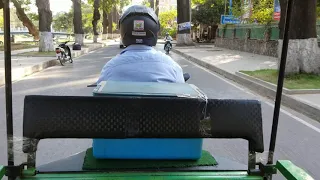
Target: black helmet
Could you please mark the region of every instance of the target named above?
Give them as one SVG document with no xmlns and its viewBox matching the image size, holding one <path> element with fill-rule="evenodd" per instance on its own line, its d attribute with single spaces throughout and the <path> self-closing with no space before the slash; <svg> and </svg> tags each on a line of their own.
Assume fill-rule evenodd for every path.
<svg viewBox="0 0 320 180">
<path fill-rule="evenodd" d="M 135 5 L 130 7 L 123 13 L 123 14 L 119 21 L 120 30 L 122 41 L 125 46 L 128 46 L 134 44 L 142 44 L 151 46 L 155 46 L 157 44 L 158 34 L 158 33 L 160 29 L 160 23 L 155 13 L 152 9 L 145 6 L 139 5 Z"/>
</svg>

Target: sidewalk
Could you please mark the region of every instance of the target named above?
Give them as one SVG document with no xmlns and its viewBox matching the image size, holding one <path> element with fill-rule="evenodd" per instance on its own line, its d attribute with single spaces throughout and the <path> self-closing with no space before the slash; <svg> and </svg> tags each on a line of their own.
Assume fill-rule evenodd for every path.
<svg viewBox="0 0 320 180">
<path fill-rule="evenodd" d="M 39 49 L 37 48 L 33 48 L 29 49 L 24 49 L 20 50 L 12 51 L 12 62 L 11 60 L 12 66 L 12 81 L 15 81 L 32 74 L 41 71 L 45 69 L 56 65 L 60 65 L 60 64 L 56 59 L 55 55 L 54 53 L 52 57 L 38 57 L 40 56 L 35 57 L 27 56 L 29 57 L 23 56 L 15 56 L 15 55 L 26 52 L 36 51 Z M 88 43 L 89 48 L 84 48 L 83 47 L 81 51 L 72 51 L 73 58 L 75 58 L 88 53 L 91 51 L 104 47 L 110 42 L 108 41 L 109 42 Z M 5 84 L 4 71 L 4 53 L 0 51 L 0 86 L 3 86 Z"/>
<path fill-rule="evenodd" d="M 238 72 L 241 70 L 248 70 L 250 71 L 262 69 L 277 69 L 277 58 L 244 52 L 215 47 L 214 45 L 198 45 L 200 46 L 184 47 L 174 47 L 172 51 L 183 56 L 189 60 L 238 83 L 258 93 L 263 96 L 273 99 L 275 99 L 276 89 L 275 85 L 245 75 Z M 282 101 L 285 105 L 320 122 L 320 90 L 292 90 L 284 89 Z"/>
</svg>

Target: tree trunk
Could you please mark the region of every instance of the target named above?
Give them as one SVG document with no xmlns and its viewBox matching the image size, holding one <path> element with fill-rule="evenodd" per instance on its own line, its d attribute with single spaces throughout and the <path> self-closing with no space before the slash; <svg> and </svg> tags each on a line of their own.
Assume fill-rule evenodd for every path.
<svg viewBox="0 0 320 180">
<path fill-rule="evenodd" d="M 315 73 L 320 74 L 320 60 L 319 62 L 320 54 L 319 49 L 317 41 L 316 22 L 316 0 L 294 0 L 293 11 L 292 11 L 289 39 L 289 43 L 287 57 L 286 70 L 286 74 L 300 73 L 302 72 L 311 73 Z M 283 41 L 284 27 L 285 18 L 286 14 L 286 5 L 289 0 L 280 0 L 281 12 L 281 17 L 279 25 L 280 31 L 280 38 L 278 48 L 278 56 L 280 60 Z"/>
<path fill-rule="evenodd" d="M 156 0 L 155 7 L 155 12 L 158 17 L 159 15 L 159 0 Z"/>
<path fill-rule="evenodd" d="M 100 1 L 101 0 L 94 0 L 94 6 L 93 21 L 92 20 L 93 29 L 94 37 L 93 42 L 97 42 L 97 39 L 99 34 L 97 30 L 97 26 L 99 19 L 100 21 L 100 16 L 101 16 L 99 11 Z"/>
<path fill-rule="evenodd" d="M 28 28 L 29 34 L 33 35 L 33 36 L 35 40 L 39 40 L 39 30 L 37 28 L 28 17 L 25 13 L 23 8 L 21 7 L 20 3 L 16 0 L 12 0 L 13 3 L 16 9 L 16 13 L 19 19 L 23 24 L 25 26 Z"/>
<path fill-rule="evenodd" d="M 116 23 L 117 25 L 118 23 L 118 18 L 119 20 L 118 15 L 118 11 L 116 6 L 114 6 L 112 10 L 112 24 Z M 113 38 L 117 38 L 118 35 L 117 28 L 116 29 L 112 29 L 113 37 Z"/>
<path fill-rule="evenodd" d="M 150 6 L 153 10 L 155 10 L 154 5 L 154 0 L 149 0 Z"/>
<path fill-rule="evenodd" d="M 48 0 L 36 0 L 36 6 L 38 7 L 39 21 L 40 40 L 39 45 L 39 50 L 40 52 L 47 51 L 52 51 L 54 50 L 53 41 L 53 37 L 51 32 L 52 14 L 51 10 L 50 9 L 50 1 Z"/>
<path fill-rule="evenodd" d="M 112 25 L 113 19 L 112 21 L 113 17 L 112 12 L 111 12 L 109 13 L 108 14 L 108 22 L 109 20 L 108 29 L 108 39 L 112 39 L 113 37 L 112 29 L 113 23 Z"/>
<path fill-rule="evenodd" d="M 105 40 L 107 39 L 108 31 L 108 27 L 109 23 L 108 18 L 108 14 L 104 9 L 103 11 L 103 25 L 102 23 L 103 27 L 103 32 L 102 39 Z"/>
<path fill-rule="evenodd" d="M 71 0 L 73 1 L 74 15 L 73 19 L 74 29 L 75 39 L 75 43 L 78 43 L 82 45 L 84 44 L 84 33 L 82 19 L 81 1 L 82 0 Z"/>
<path fill-rule="evenodd" d="M 177 42 L 177 46 L 192 45 L 193 45 L 193 43 L 191 37 L 191 10 L 190 5 L 191 7 L 190 0 L 186 0 L 180 1 L 182 0 L 177 0 L 177 19 L 178 27 Z M 183 29 L 179 28 L 179 24 L 181 24 L 182 23 L 190 23 L 190 28 L 186 29 Z"/>
</svg>

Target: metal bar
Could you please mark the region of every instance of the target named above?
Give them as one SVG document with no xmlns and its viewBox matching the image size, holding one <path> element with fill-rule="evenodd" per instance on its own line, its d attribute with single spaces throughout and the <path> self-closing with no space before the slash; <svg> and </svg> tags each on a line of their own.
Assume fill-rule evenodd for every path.
<svg viewBox="0 0 320 180">
<path fill-rule="evenodd" d="M 277 91 L 275 104 L 273 120 L 271 136 L 269 149 L 268 164 L 273 164 L 273 159 L 275 148 L 277 132 L 279 119 L 279 114 L 281 105 L 281 101 L 285 71 L 286 63 L 288 47 L 289 39 L 289 32 L 291 17 L 292 10 L 293 4 L 293 0 L 288 0 L 287 7 L 285 23 L 284 31 L 283 44 L 281 57 L 279 74 L 278 79 Z"/>
<path fill-rule="evenodd" d="M 229 15 L 232 15 L 232 12 L 233 0 L 229 0 Z"/>
<path fill-rule="evenodd" d="M 277 169 L 278 169 L 283 176 L 287 179 L 297 180 L 300 179 L 308 179 L 313 180 L 314 178 L 309 175 L 306 171 L 300 168 L 295 165 L 290 161 L 284 160 L 279 160 L 276 164 Z"/>
<path fill-rule="evenodd" d="M 3 0 L 4 7 L 3 7 L 4 29 L 4 55 L 5 77 L 5 89 L 6 111 L 6 118 L 7 140 L 7 150 L 8 162 L 8 166 L 14 166 L 14 157 L 13 144 L 14 146 L 13 139 L 13 129 L 12 96 L 12 81 L 11 60 L 11 53 L 10 22 L 10 0 Z M 8 176 L 8 180 L 12 180 L 16 179 L 16 177 Z"/>
<path fill-rule="evenodd" d="M 4 4 L 3 12 L 4 22 L 4 56 L 5 62 L 4 60 L 5 70 L 5 87 L 6 109 L 6 116 L 7 138 L 7 147 L 8 163 L 9 167 L 14 165 L 13 143 L 13 123 L 12 102 L 12 84 L 11 63 L 11 50 L 10 29 L 10 7 L 9 9 L 10 0 L 3 0 Z"/>
<path fill-rule="evenodd" d="M 248 154 L 248 169 L 250 173 L 250 170 L 254 170 L 256 167 L 256 152 L 252 151 L 249 151 Z"/>
</svg>

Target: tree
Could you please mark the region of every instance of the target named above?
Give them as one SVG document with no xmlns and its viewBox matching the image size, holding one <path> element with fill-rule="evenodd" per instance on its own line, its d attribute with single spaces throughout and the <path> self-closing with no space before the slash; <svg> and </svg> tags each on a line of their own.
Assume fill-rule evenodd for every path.
<svg viewBox="0 0 320 180">
<path fill-rule="evenodd" d="M 23 1 L 16 0 L 12 0 L 12 2 L 14 5 L 16 9 L 16 14 L 21 22 L 22 22 L 24 26 L 28 28 L 29 34 L 33 35 L 33 36 L 35 40 L 39 40 L 39 30 L 37 28 L 26 14 L 24 8 L 21 7 L 21 5 Z M 29 4 L 28 2 L 27 4 Z"/>
<path fill-rule="evenodd" d="M 151 7 L 150 0 L 143 0 L 142 5 L 146 6 L 147 7 Z"/>
<path fill-rule="evenodd" d="M 159 15 L 159 0 L 156 0 L 155 5 L 155 12 L 158 17 Z"/>
<path fill-rule="evenodd" d="M 192 21 L 195 26 L 197 26 L 200 24 L 209 27 L 208 30 L 209 28 L 208 36 L 209 34 L 209 39 L 213 39 L 215 37 L 215 33 L 217 28 L 220 21 L 221 14 L 225 13 L 224 12 L 225 5 L 224 4 L 224 0 L 207 0 L 195 5 L 197 7 L 193 9 L 192 14 Z"/>
<path fill-rule="evenodd" d="M 82 45 L 84 44 L 84 33 L 82 19 L 82 13 L 81 4 L 81 0 L 72 0 L 73 2 L 73 21 L 74 29 L 75 39 L 75 43 L 78 43 Z"/>
<path fill-rule="evenodd" d="M 82 2 L 82 20 L 84 33 L 87 34 L 92 33 L 93 26 L 92 25 L 93 14 L 92 11 L 92 5 L 90 4 L 88 4 L 84 2 Z"/>
<path fill-rule="evenodd" d="M 159 16 L 159 19 L 161 27 L 160 26 L 161 35 L 164 36 L 167 31 L 172 37 L 176 37 L 177 29 L 177 22 L 175 21 L 177 16 L 177 10 L 171 10 L 169 11 L 161 12 Z"/>
<path fill-rule="evenodd" d="M 47 51 L 52 51 L 54 50 L 53 41 L 53 37 L 51 31 L 52 16 L 52 12 L 50 9 L 50 1 L 48 0 L 36 0 L 36 6 L 38 7 L 39 21 L 40 40 L 39 45 L 39 50 L 40 52 Z"/>
<path fill-rule="evenodd" d="M 154 4 L 155 6 L 154 1 L 156 0 L 149 0 L 150 7 L 154 10 L 155 10 L 155 7 Z"/>
<path fill-rule="evenodd" d="M 103 26 L 103 34 L 102 39 L 105 40 L 107 39 L 108 29 L 109 23 L 111 23 L 108 18 L 108 13 L 110 13 L 113 5 L 115 2 L 115 0 L 102 0 L 100 6 L 101 9 L 103 13 L 102 28 Z"/>
<path fill-rule="evenodd" d="M 289 44 L 287 58 L 286 74 L 301 73 L 301 72 L 308 73 L 315 73 L 320 74 L 320 55 L 319 48 L 317 43 L 316 20 L 316 10 L 317 0 L 294 0 L 294 3 L 291 16 L 291 22 L 289 38 L 290 39 Z M 283 38 L 286 7 L 288 0 L 280 0 L 281 12 L 281 19 L 279 25 L 280 30 L 280 34 L 279 47 L 283 44 Z M 281 53 L 281 49 L 279 48 L 278 54 L 280 58 Z"/>
<path fill-rule="evenodd" d="M 102 23 L 103 27 L 103 34 L 102 39 L 105 40 L 107 39 L 108 29 L 109 22 L 108 17 L 108 12 L 105 10 L 103 10 L 103 25 Z"/>
<path fill-rule="evenodd" d="M 113 23 L 113 13 L 110 11 L 108 14 L 108 23 L 109 21 L 108 26 L 108 38 L 111 39 L 113 38 L 113 28 L 112 23 L 113 25 L 112 21 Z"/>
<path fill-rule="evenodd" d="M 251 4 L 244 4 L 243 1 L 234 1 L 232 9 L 232 12 L 234 16 L 238 17 L 243 20 L 247 20 L 249 23 L 253 23 L 253 22 L 261 24 L 269 24 L 275 20 L 273 20 L 274 4 L 274 0 L 261 0 L 259 1 L 251 1 Z M 244 17 L 245 13 L 246 15 L 250 9 L 245 9 L 245 7 L 250 7 L 251 9 L 251 15 L 248 17 Z"/>
<path fill-rule="evenodd" d="M 178 27 L 177 42 L 177 46 L 186 45 L 193 45 L 193 43 L 191 39 L 191 6 L 190 0 L 186 0 L 180 1 L 182 0 L 177 0 L 177 17 L 178 25 L 182 25 L 183 29 L 179 28 Z M 182 24 L 183 23 L 185 24 Z"/>
<path fill-rule="evenodd" d="M 99 33 L 97 29 L 98 20 L 99 21 L 101 16 L 99 10 L 100 4 L 100 0 L 94 0 L 94 6 L 93 4 L 94 9 L 93 16 L 92 24 L 93 26 L 94 40 L 92 41 L 97 42 L 97 40 Z"/>
<path fill-rule="evenodd" d="M 61 31 L 59 32 L 66 31 L 70 33 L 73 31 L 73 23 L 72 19 L 73 17 L 73 13 L 71 12 L 58 12 L 53 18 L 53 26 L 52 26 L 55 31 Z"/>
</svg>

